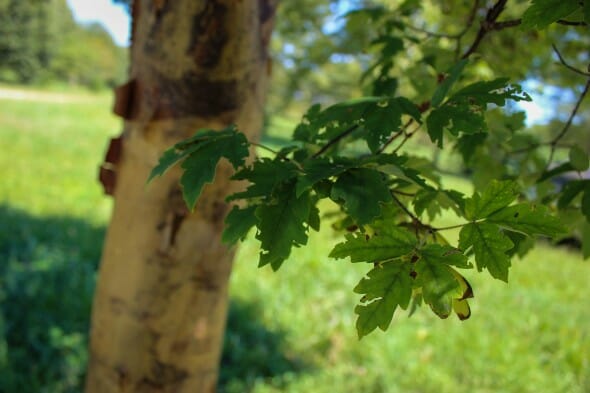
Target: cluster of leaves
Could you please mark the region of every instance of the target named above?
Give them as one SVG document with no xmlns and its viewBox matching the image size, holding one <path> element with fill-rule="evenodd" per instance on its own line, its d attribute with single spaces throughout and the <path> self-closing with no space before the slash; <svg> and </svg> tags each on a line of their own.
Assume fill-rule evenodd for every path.
<svg viewBox="0 0 590 393">
<path fill-rule="evenodd" d="M 459 270 L 474 268 L 502 281 L 508 281 L 512 256 L 523 255 L 532 247 L 536 236 L 555 238 L 568 232 L 553 212 L 581 208 L 590 228 L 590 181 L 583 179 L 571 180 L 560 190 L 548 185 L 556 176 L 572 171 L 588 170 L 588 155 L 578 147 L 570 148 L 569 161 L 554 168 L 550 166 L 553 153 L 575 114 L 555 139 L 544 143 L 533 135 L 522 132 L 524 117 L 522 113 L 505 113 L 499 110 L 510 102 L 531 101 L 529 95 L 506 78 L 470 81 L 466 74 L 470 60 L 458 57 L 451 67 L 436 71 L 438 82 L 431 90 L 417 94 L 414 100 L 398 95 L 393 58 L 403 51 L 407 42 L 417 44 L 412 35 L 392 33 L 405 31 L 405 24 L 385 17 L 385 9 L 349 13 L 352 19 L 361 15 L 383 22 L 383 32 L 371 43 L 380 50 L 364 77 L 372 79 L 372 95 L 323 108 L 315 104 L 307 112 L 293 132 L 293 145 L 274 152 L 273 158 L 259 158 L 246 165 L 250 142 L 233 126 L 220 131 L 203 130 L 165 152 L 150 178 L 160 175 L 180 161 L 184 172 L 181 180 L 187 205 L 193 209 L 205 183 L 213 180 L 217 163 L 225 157 L 235 168 L 234 181 L 248 181 L 248 188 L 227 197 L 229 202 L 238 201 L 227 216 L 223 240 L 229 244 L 239 241 L 254 227 L 260 244 L 259 265 L 279 269 L 295 247 L 305 246 L 311 229 L 318 231 L 321 223 L 329 222 L 333 228 L 345 233 L 344 240 L 332 249 L 329 257 L 367 263 L 371 268 L 354 289 L 362 296 L 356 310 L 358 335 L 362 337 L 378 328 L 387 329 L 397 308 L 412 309 L 425 302 L 440 318 L 446 318 L 454 311 L 460 319 L 468 319 L 470 312 L 467 300 L 473 296 L 473 289 Z M 455 151 L 474 172 L 473 181 L 477 191 L 470 196 L 442 186 L 437 167 L 402 150 L 407 140 L 421 131 L 437 148 Z M 575 12 L 587 13 L 587 6 L 577 1 L 560 3 L 560 12 L 548 17 L 550 0 L 533 2 L 523 16 L 522 24 L 530 27 L 546 25 Z M 436 221 L 441 212 L 450 208 L 462 223 L 449 227 L 436 226 Z M 441 234 L 450 229 L 460 229 L 458 244 L 452 244 Z M 488 11 L 488 23 L 495 23 L 494 12 L 501 12 L 503 4 Z M 410 1 L 400 7 L 402 18 L 411 14 Z M 538 151 L 543 145 L 551 148 L 549 162 Z M 322 216 L 320 208 L 336 208 Z M 452 37 L 460 38 L 468 29 Z"/>
<path fill-rule="evenodd" d="M 407 123 L 423 124 L 421 110 L 408 99 L 400 97 L 368 97 L 346 102 L 323 109 L 316 105 L 309 110 L 294 132 L 294 140 L 300 144 L 282 149 L 272 158 L 260 158 L 247 166 L 248 143 L 243 134 L 231 126 L 221 131 L 203 130 L 165 152 L 150 178 L 162 174 L 178 161 L 184 170 L 181 182 L 188 207 L 193 208 L 205 183 L 212 181 L 217 163 L 223 158 L 228 159 L 236 170 L 233 180 L 250 182 L 247 189 L 229 196 L 228 201 L 242 200 L 228 214 L 223 239 L 230 244 L 243 239 L 253 226 L 261 246 L 259 266 L 269 265 L 276 271 L 289 256 L 292 248 L 306 245 L 310 229 L 319 230 L 321 218 L 318 202 L 328 198 L 338 207 L 339 213 L 332 226 L 350 231 L 343 243 L 336 245 L 329 256 L 336 258 L 350 257 L 352 262 L 367 262 L 373 267 L 354 290 L 364 295 L 356 311 L 358 315 L 357 328 L 361 337 L 378 327 L 387 329 L 397 306 L 406 309 L 412 299 L 414 304 L 427 303 L 437 315 L 446 319 L 453 309 L 461 319 L 470 315 L 467 299 L 473 295 L 470 285 L 457 270 L 473 267 L 467 258 L 473 255 L 478 270 L 487 269 L 493 277 L 507 281 L 510 258 L 529 235 L 555 236 L 564 231 L 557 219 L 550 215 L 547 208 L 526 203 L 511 204 L 521 195 L 515 181 L 491 182 L 483 193 L 467 198 L 458 191 L 445 189 L 414 167 L 412 157 L 387 151 L 393 138 L 403 132 Z M 435 141 L 442 143 L 443 130 L 458 133 L 466 129 L 459 126 L 467 113 L 473 114 L 473 124 L 485 122 L 481 109 L 490 102 L 500 106 L 507 100 L 522 99 L 519 88 L 499 84 L 505 80 L 471 84 L 446 97 L 451 88 L 451 83 L 442 83 L 433 96 L 434 105 L 427 118 L 428 134 L 434 128 L 439 132 Z M 443 229 L 422 222 L 419 217 L 426 211 L 438 211 L 432 208 L 452 208 L 464 221 L 458 246 L 451 246 L 440 233 Z M 407 202 L 401 200 L 415 194 L 412 213 Z M 484 132 L 486 127 L 479 125 L 480 132 Z"/>
</svg>

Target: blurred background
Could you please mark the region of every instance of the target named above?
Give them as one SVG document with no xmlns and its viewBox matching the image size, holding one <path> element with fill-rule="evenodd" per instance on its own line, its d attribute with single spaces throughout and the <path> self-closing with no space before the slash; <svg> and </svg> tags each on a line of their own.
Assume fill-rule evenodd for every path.
<svg viewBox="0 0 590 393">
<path fill-rule="evenodd" d="M 557 247 L 543 242 L 524 259 L 515 259 L 509 284 L 467 272 L 476 294 L 469 321 L 441 320 L 425 310 L 396 316 L 388 333 L 376 332 L 359 342 L 355 334 L 353 309 L 358 299 L 351 289 L 365 273 L 365 267 L 327 259 L 328 250 L 338 241 L 327 227 L 312 236 L 309 247 L 297 250 L 279 273 L 257 268 L 258 244 L 248 239 L 239 250 L 232 279 L 231 303 L 219 391 L 224 392 L 569 392 L 590 392 L 590 267 L 576 247 Z M 108 139 L 121 132 L 121 120 L 111 115 L 112 88 L 126 81 L 129 19 L 126 3 L 101 0 L 0 0 L 0 392 L 79 392 L 83 383 L 91 301 L 105 229 L 110 215 L 111 199 L 104 196 L 96 178 Z M 272 48 L 275 61 L 263 144 L 282 146 L 307 106 L 314 102 L 326 104 L 364 93 L 358 82 L 372 55 L 352 56 L 367 39 L 366 26 L 350 24 L 339 16 L 366 1 L 284 1 L 280 5 Z M 530 58 L 509 63 L 534 98 L 535 104 L 515 109 L 526 111 L 526 123 L 533 133 L 548 136 L 567 115 L 580 87 L 575 79 L 550 73 L 555 61 L 547 42 L 561 42 L 562 32 L 552 31 L 529 42 Z M 436 159 L 449 172 L 444 184 L 471 191 L 456 157 L 435 153 L 426 139 L 415 138 L 410 149 L 430 160 Z M 571 141 L 587 146 L 589 106 L 585 105 L 575 123 Z M 441 30 L 457 28 L 440 17 L 437 2 L 426 2 L 425 21 L 436 20 Z M 450 1 L 441 3 L 462 13 L 470 7 L 470 2 Z M 490 45 L 512 46 L 510 34 L 495 36 Z M 503 71 L 492 63 L 480 70 L 483 75 Z M 549 72 L 553 86 L 538 82 Z M 565 53 L 579 53 L 574 44 Z"/>
</svg>

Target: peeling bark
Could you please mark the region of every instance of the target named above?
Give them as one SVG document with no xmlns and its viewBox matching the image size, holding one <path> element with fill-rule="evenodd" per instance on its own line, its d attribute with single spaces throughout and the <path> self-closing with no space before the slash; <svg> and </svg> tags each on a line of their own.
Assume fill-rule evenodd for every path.
<svg viewBox="0 0 590 393">
<path fill-rule="evenodd" d="M 93 308 L 89 365 L 86 389 L 87 393 L 134 392 L 215 392 L 227 307 L 227 291 L 233 252 L 220 242 L 224 216 L 229 209 L 223 199 L 234 187 L 228 182 L 232 168 L 221 163 L 217 170 L 215 183 L 206 187 L 194 213 L 188 212 L 182 200 L 178 183 L 180 173 L 176 168 L 146 186 L 148 175 L 165 149 L 203 127 L 220 128 L 234 123 L 254 141 L 262 123 L 262 111 L 268 73 L 267 45 L 272 27 L 273 2 L 256 0 L 136 0 L 133 6 L 133 30 L 131 83 L 119 90 L 115 111 L 126 120 L 117 162 L 110 167 L 116 177 L 113 214 L 105 242 Z"/>
</svg>

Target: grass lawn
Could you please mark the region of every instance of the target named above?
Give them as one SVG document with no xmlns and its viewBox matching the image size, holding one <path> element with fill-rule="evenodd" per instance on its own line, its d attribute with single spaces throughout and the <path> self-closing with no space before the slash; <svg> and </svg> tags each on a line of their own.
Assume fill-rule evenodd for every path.
<svg viewBox="0 0 590 393">
<path fill-rule="evenodd" d="M 388 333 L 376 332 L 359 342 L 355 334 L 353 309 L 358 297 L 351 290 L 369 267 L 326 258 L 327 252 L 337 240 L 326 227 L 321 234 L 313 234 L 308 247 L 296 250 L 279 273 L 257 268 L 257 244 L 248 240 L 239 251 L 232 280 L 232 298 L 220 388 L 221 392 L 339 392 L 402 393 L 590 392 L 590 265 L 573 252 L 541 245 L 524 260 L 515 260 L 508 286 L 486 274 L 466 273 L 475 289 L 471 319 L 462 323 L 455 318 L 440 320 L 424 308 L 410 318 L 404 312 L 396 316 Z M 112 201 L 103 196 L 96 177 L 108 138 L 120 132 L 120 121 L 109 114 L 110 96 L 77 94 L 75 100 L 27 99 L 0 99 L 0 359 L 0 392 L 78 392 L 85 368 L 88 320 L 95 272 Z"/>
</svg>

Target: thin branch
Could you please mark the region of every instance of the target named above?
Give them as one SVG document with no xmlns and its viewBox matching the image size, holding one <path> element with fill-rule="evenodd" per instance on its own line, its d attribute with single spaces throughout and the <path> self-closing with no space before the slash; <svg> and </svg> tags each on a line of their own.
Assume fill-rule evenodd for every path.
<svg viewBox="0 0 590 393">
<path fill-rule="evenodd" d="M 500 15 L 504 9 L 507 0 L 498 0 L 487 12 L 485 20 L 481 22 L 480 28 L 474 40 L 469 48 L 463 55 L 460 59 L 465 59 L 467 58 L 476 51 L 484 37 L 486 36 L 489 31 L 494 30 L 493 26 Z"/>
<path fill-rule="evenodd" d="M 390 193 L 393 199 L 404 212 L 406 214 L 411 218 L 413 222 L 417 223 L 421 226 L 426 227 L 420 220 L 420 219 L 411 212 L 409 210 L 395 195 L 392 191 Z"/>
<path fill-rule="evenodd" d="M 549 145 L 549 143 L 534 143 L 526 147 L 510 151 L 505 154 L 509 155 L 513 155 L 525 153 L 536 149 L 540 147 L 545 145 Z"/>
<path fill-rule="evenodd" d="M 250 142 L 249 141 L 250 145 L 263 149 L 272 153 L 278 156 L 279 154 L 279 152 L 267 146 L 254 142 Z"/>
<path fill-rule="evenodd" d="M 461 31 L 455 34 L 441 33 L 432 32 L 422 28 L 417 27 L 410 25 L 406 26 L 411 29 L 425 34 L 431 37 L 438 38 L 442 38 L 453 39 L 457 40 L 464 36 L 467 32 L 472 26 L 474 22 L 476 13 L 479 6 L 479 0 L 475 0 L 469 14 L 465 25 Z"/>
<path fill-rule="evenodd" d="M 263 149 L 272 153 L 278 158 L 284 159 L 286 161 L 290 162 L 294 164 L 301 170 L 303 170 L 303 168 L 300 163 L 294 160 L 289 159 L 285 154 L 281 154 L 281 153 L 267 146 L 254 142 L 249 142 L 250 145 Z"/>
<path fill-rule="evenodd" d="M 580 95 L 567 121 L 562 130 L 551 142 L 552 149 L 554 150 L 559 140 L 563 138 L 569 129 L 572 123 L 574 118 L 578 111 L 583 100 L 590 89 L 590 79 L 588 79 L 585 85 L 584 89 Z"/>
<path fill-rule="evenodd" d="M 567 63 L 555 45 L 556 44 L 552 44 L 552 47 L 562 65 L 569 69 L 570 70 L 580 75 L 587 76 L 585 77 L 590 77 L 590 73 L 586 72 L 585 72 L 574 67 Z"/>
<path fill-rule="evenodd" d="M 414 193 L 409 193 L 397 190 L 391 190 L 392 193 L 397 194 L 403 196 L 411 197 L 415 197 L 417 195 Z"/>
<path fill-rule="evenodd" d="M 422 124 L 418 124 L 411 132 L 407 133 L 404 134 L 404 138 L 398 146 L 394 149 L 393 153 L 397 153 L 410 138 L 420 129 L 421 125 Z"/>
<path fill-rule="evenodd" d="M 496 31 L 501 30 L 507 28 L 519 26 L 522 22 L 522 20 L 520 19 L 516 19 L 514 20 L 510 20 L 499 22 L 495 22 L 490 26 L 490 30 L 494 30 Z"/>
<path fill-rule="evenodd" d="M 559 24 L 569 26 L 588 26 L 588 24 L 584 21 L 573 21 L 563 20 L 561 19 L 556 22 Z"/>
<path fill-rule="evenodd" d="M 377 154 L 379 154 L 383 152 L 387 147 L 406 131 L 409 126 L 413 123 L 413 119 L 410 119 L 403 125 L 401 129 L 392 135 L 381 147 L 377 152 Z"/>
<path fill-rule="evenodd" d="M 326 151 L 332 146 L 337 143 L 342 139 L 349 135 L 356 130 L 359 126 L 360 125 L 356 124 L 351 126 L 335 137 L 327 142 L 321 149 L 311 157 L 316 158 L 322 154 Z"/>
<path fill-rule="evenodd" d="M 464 224 L 460 224 L 443 227 L 435 227 L 431 228 L 432 230 L 436 232 L 440 231 L 447 230 L 455 229 L 465 227 L 463 226 L 470 224 L 468 223 L 462 223 Z"/>
<path fill-rule="evenodd" d="M 584 89 L 580 95 L 566 123 L 559 134 L 550 142 L 551 149 L 549 159 L 547 164 L 546 169 L 551 165 L 554 155 L 556 149 L 559 141 L 564 137 L 569 130 L 574 118 L 576 115 L 580 107 L 582 102 L 590 89 L 590 77 L 586 83 Z"/>
<path fill-rule="evenodd" d="M 456 39 L 462 34 L 460 33 L 453 34 L 443 33 L 439 33 L 430 31 L 420 27 L 409 25 L 405 26 L 411 30 L 412 30 L 425 34 L 430 37 L 439 38 Z"/>
<path fill-rule="evenodd" d="M 513 155 L 526 153 L 530 151 L 534 150 L 540 147 L 551 146 L 555 146 L 556 150 L 558 148 L 569 148 L 573 147 L 573 144 L 569 143 L 559 144 L 554 144 L 550 141 L 548 142 L 544 142 L 534 143 L 526 147 L 506 152 L 507 155 Z"/>
</svg>

